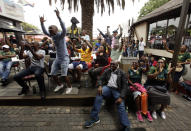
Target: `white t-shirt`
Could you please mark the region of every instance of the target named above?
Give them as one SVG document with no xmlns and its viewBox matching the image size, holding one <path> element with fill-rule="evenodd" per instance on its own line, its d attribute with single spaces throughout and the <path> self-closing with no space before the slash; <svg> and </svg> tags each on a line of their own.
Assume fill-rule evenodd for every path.
<svg viewBox="0 0 191 131">
<path fill-rule="evenodd" d="M 117 75 L 112 72 L 108 83 L 107 86 L 110 87 L 114 88 L 118 88 L 117 83 Z"/>
<path fill-rule="evenodd" d="M 89 35 L 86 35 L 81 37 L 82 38 L 85 40 L 89 41 L 90 43 L 90 39 Z"/>
<path fill-rule="evenodd" d="M 29 51 L 26 51 L 25 54 L 29 56 L 31 60 L 31 65 L 29 66 L 39 66 L 43 68 L 44 68 L 44 56 L 43 58 L 39 60 L 35 59 L 36 58 L 32 56 L 34 55 Z M 38 54 L 43 54 L 41 55 L 45 56 L 45 51 L 40 49 L 35 53 Z"/>
<path fill-rule="evenodd" d="M 146 44 L 142 41 L 143 42 L 139 42 L 139 51 L 144 51 L 144 46 L 146 46 Z"/>
</svg>

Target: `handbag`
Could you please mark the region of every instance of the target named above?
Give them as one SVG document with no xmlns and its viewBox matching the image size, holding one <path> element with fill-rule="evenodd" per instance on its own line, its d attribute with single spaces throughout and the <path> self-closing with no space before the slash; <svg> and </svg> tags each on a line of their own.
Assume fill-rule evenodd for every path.
<svg viewBox="0 0 191 131">
<path fill-rule="evenodd" d="M 152 87 L 164 93 L 168 92 L 167 91 L 166 87 L 164 86 L 154 86 Z"/>
</svg>

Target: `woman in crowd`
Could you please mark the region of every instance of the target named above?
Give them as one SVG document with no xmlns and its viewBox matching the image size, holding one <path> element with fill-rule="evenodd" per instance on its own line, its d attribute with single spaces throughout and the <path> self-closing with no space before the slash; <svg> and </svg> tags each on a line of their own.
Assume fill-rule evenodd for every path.
<svg viewBox="0 0 191 131">
<path fill-rule="evenodd" d="M 147 64 L 147 68 L 142 68 L 137 64 L 139 63 L 135 62 L 131 65 L 133 66 L 128 70 L 128 82 L 131 90 L 133 94 L 136 105 L 137 111 L 136 110 L 137 119 L 141 122 L 143 122 L 143 120 L 141 112 L 141 95 L 142 93 L 146 93 L 146 92 L 145 88 L 141 85 L 142 76 L 142 72 L 146 72 L 148 68 L 148 61 Z M 153 121 L 152 117 L 151 116 L 149 111 L 147 111 L 146 115 L 149 122 Z"/>
<path fill-rule="evenodd" d="M 178 94 L 178 90 L 177 89 L 180 77 L 181 77 L 184 72 L 185 68 L 185 64 L 190 64 L 191 57 L 189 52 L 187 52 L 187 48 L 186 45 L 182 45 L 180 49 L 180 51 L 178 55 L 178 59 L 176 68 L 175 73 L 173 80 L 174 84 L 174 89 L 172 90 L 177 92 L 175 93 Z M 173 50 L 169 50 L 169 48 L 168 48 L 165 40 L 163 40 L 164 46 L 167 51 L 173 54 L 174 54 L 174 51 Z M 171 67 L 171 64 L 168 66 Z"/>
<path fill-rule="evenodd" d="M 96 54 L 96 59 L 94 65 L 94 67 L 93 67 L 88 71 L 89 75 L 91 78 L 91 82 L 93 87 L 94 87 L 96 86 L 97 78 L 100 74 L 101 76 L 101 73 L 104 67 L 108 65 L 108 56 L 106 52 L 106 46 L 105 48 L 102 44 L 99 48 L 97 53 Z"/>
<path fill-rule="evenodd" d="M 157 64 L 156 66 L 152 66 L 149 71 L 147 75 L 147 80 L 145 84 L 146 89 L 150 88 L 149 87 L 153 88 L 157 86 L 158 86 L 164 90 L 166 90 L 167 76 L 171 73 L 172 69 L 172 67 L 169 71 L 166 69 L 165 68 L 164 60 L 163 59 L 159 59 Z M 166 119 L 166 116 L 164 112 L 165 107 L 169 104 L 170 104 L 170 97 L 168 94 L 169 103 L 166 101 L 160 102 L 161 106 L 158 112 L 159 112 L 159 113 L 162 118 L 162 119 Z M 152 117 L 155 119 L 157 119 L 156 109 L 155 108 L 156 104 L 155 103 L 151 103 Z"/>
</svg>

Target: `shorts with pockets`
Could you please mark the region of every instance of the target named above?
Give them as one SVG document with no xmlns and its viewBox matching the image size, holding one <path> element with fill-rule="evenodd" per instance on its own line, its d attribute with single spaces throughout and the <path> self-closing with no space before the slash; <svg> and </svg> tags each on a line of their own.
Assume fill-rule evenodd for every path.
<svg viewBox="0 0 191 131">
<path fill-rule="evenodd" d="M 67 60 L 59 61 L 56 59 L 53 63 L 51 68 L 51 72 L 50 75 L 57 75 L 59 70 L 61 69 L 61 76 L 67 76 L 68 71 L 69 59 Z"/>
</svg>

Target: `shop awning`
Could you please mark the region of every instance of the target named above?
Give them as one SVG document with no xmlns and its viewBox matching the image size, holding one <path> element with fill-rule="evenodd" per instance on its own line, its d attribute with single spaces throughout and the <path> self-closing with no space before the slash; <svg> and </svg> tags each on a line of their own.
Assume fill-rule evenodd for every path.
<svg viewBox="0 0 191 131">
<path fill-rule="evenodd" d="M 0 22 L 0 31 L 7 32 L 19 32 L 24 33 L 25 31 L 18 28 L 12 25 L 7 24 L 9 23 Z"/>
<path fill-rule="evenodd" d="M 30 30 L 32 31 L 27 31 L 23 34 L 28 35 L 43 35 L 43 33 L 39 31 L 35 30 Z"/>
</svg>

